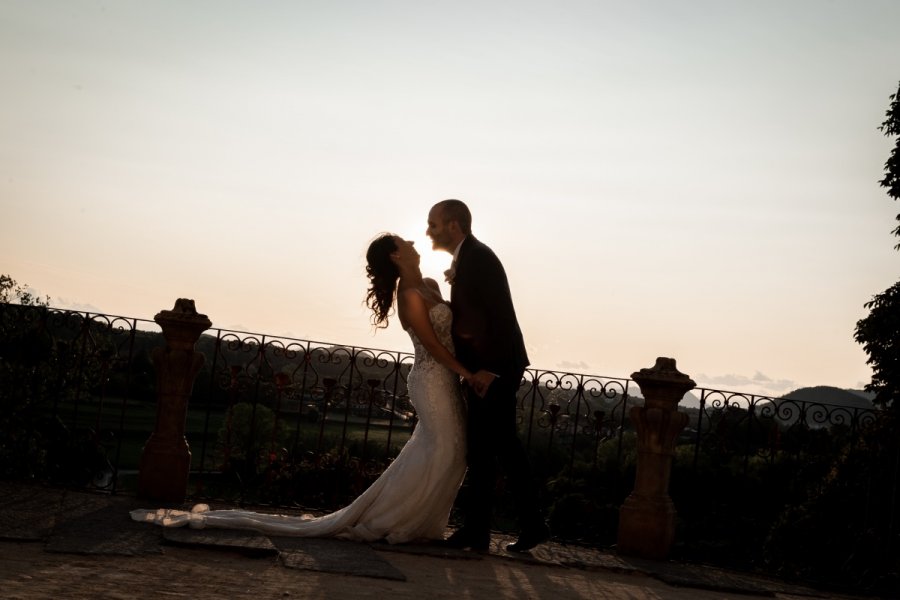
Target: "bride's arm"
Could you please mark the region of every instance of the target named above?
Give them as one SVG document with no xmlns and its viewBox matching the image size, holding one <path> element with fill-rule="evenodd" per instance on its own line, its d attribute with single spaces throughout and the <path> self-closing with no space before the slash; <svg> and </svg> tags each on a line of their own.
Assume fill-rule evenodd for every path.
<svg viewBox="0 0 900 600">
<path fill-rule="evenodd" d="M 440 363 L 467 380 L 473 376 L 472 372 L 465 368 L 439 340 L 432 326 L 427 305 L 419 292 L 413 289 L 408 289 L 401 292 L 398 305 L 401 321 L 406 322 L 416 335 L 428 352 Z"/>
</svg>

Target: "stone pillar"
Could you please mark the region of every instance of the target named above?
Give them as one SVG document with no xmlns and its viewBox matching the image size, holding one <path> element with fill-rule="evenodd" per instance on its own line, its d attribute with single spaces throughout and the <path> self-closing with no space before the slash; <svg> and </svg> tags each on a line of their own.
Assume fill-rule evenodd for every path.
<svg viewBox="0 0 900 600">
<path fill-rule="evenodd" d="M 668 494 L 668 489 L 676 439 L 688 422 L 688 415 L 677 411 L 677 405 L 684 395 L 696 385 L 692 379 L 677 370 L 675 359 L 659 357 L 653 368 L 640 370 L 630 376 L 638 384 L 645 399 L 644 407 L 631 407 L 629 415 L 636 428 L 638 455 L 634 490 L 622 505 L 619 515 L 617 550 L 621 554 L 656 559 L 666 558 L 674 540 L 676 510 Z"/>
<path fill-rule="evenodd" d="M 191 456 L 188 444 L 184 436 L 188 403 L 196 376 L 204 361 L 203 355 L 193 349 L 202 332 L 209 328 L 212 324 L 206 315 L 198 314 L 192 299 L 178 299 L 173 310 L 163 310 L 153 318 L 160 325 L 166 344 L 165 348 L 160 347 L 153 349 L 152 358 L 156 370 L 157 392 L 157 415 L 155 429 L 144 446 L 140 460 L 137 492 L 140 497 L 166 502 L 183 502 L 187 492 Z"/>
</svg>

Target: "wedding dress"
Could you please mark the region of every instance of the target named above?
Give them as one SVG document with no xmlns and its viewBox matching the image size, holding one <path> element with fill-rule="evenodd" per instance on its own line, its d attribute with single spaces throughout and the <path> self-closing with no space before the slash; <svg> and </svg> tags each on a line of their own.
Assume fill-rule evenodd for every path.
<svg viewBox="0 0 900 600">
<path fill-rule="evenodd" d="M 196 505 L 192 511 L 165 509 L 152 510 L 142 509 L 131 511 L 133 520 L 171 527 L 248 529 L 271 534 L 306 537 L 332 537 L 361 541 L 385 540 L 390 543 L 442 538 L 454 500 L 465 473 L 465 412 L 457 375 L 439 363 L 430 355 L 412 330 L 407 330 L 413 342 L 416 356 L 408 377 L 409 396 L 419 419 L 412 435 L 399 454 L 377 480 L 348 506 L 322 517 L 274 515 L 241 510 L 210 510 L 204 505 Z M 448 304 L 439 303 L 430 309 L 429 315 L 438 338 L 452 352 L 453 348 L 451 334 L 452 314 Z"/>
</svg>

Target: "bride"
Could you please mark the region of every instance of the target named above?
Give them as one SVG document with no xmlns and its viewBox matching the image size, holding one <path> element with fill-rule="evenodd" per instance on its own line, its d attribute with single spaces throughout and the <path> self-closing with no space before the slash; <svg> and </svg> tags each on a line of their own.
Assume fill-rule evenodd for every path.
<svg viewBox="0 0 900 600">
<path fill-rule="evenodd" d="M 130 513 L 134 520 L 172 527 L 248 529 L 271 534 L 310 537 L 333 537 L 362 541 L 385 540 L 390 543 L 442 539 L 456 494 L 466 471 L 465 450 L 465 409 L 459 389 L 461 377 L 467 381 L 474 375 L 454 358 L 451 334 L 452 315 L 449 305 L 442 299 L 437 282 L 423 278 L 419 266 L 419 255 L 411 242 L 390 234 L 385 234 L 372 241 L 367 252 L 367 274 L 370 281 L 365 303 L 373 312 L 372 320 L 375 327 L 385 328 L 395 299 L 400 323 L 411 337 L 415 351 L 414 365 L 408 376 L 409 396 L 419 419 L 412 435 L 399 454 L 377 480 L 351 504 L 335 512 L 316 518 L 266 514 L 240 510 L 209 510 L 206 504 L 196 505 L 190 512 L 170 509 L 135 510 Z"/>
</svg>

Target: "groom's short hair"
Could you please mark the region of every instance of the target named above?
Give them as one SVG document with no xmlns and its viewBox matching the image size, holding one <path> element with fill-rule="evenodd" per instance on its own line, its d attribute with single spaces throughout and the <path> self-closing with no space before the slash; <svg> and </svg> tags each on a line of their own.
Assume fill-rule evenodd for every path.
<svg viewBox="0 0 900 600">
<path fill-rule="evenodd" d="M 453 221 L 457 221 L 463 234 L 467 235 L 471 235 L 471 224 L 472 220 L 471 213 L 465 203 L 456 199 L 449 199 L 439 202 L 443 212 L 443 218 L 445 222 Z"/>
</svg>

